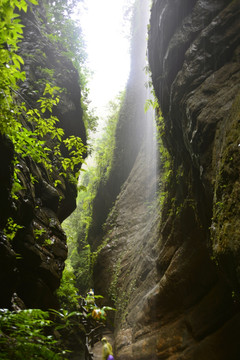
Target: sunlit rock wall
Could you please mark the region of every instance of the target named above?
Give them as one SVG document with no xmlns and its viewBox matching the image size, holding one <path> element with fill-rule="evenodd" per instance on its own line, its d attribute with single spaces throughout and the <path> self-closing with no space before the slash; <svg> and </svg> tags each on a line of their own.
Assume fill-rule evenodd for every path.
<svg viewBox="0 0 240 360">
<path fill-rule="evenodd" d="M 129 173 L 106 220 L 103 230 L 98 239 L 98 245 L 102 244 L 102 249 L 98 255 L 93 274 L 95 292 L 104 296 L 104 301 L 118 310 L 110 316 L 109 325 L 114 324 L 115 346 L 115 352 L 118 359 L 152 359 L 156 352 L 156 336 L 159 326 L 154 299 L 148 304 L 148 299 L 152 299 L 158 282 L 157 261 L 159 253 L 159 247 L 158 243 L 160 220 L 159 200 L 158 193 L 159 188 L 158 171 L 161 165 L 158 160 L 159 152 L 156 138 L 155 115 L 153 110 L 144 111 L 145 101 L 151 98 L 150 90 L 145 87 L 145 83 L 149 80 L 145 73 L 146 59 L 146 53 L 147 25 L 150 13 L 148 3 L 144 1 L 137 1 L 133 32 L 136 38 L 142 40 L 135 45 L 133 37 L 132 71 L 126 93 L 126 102 L 118 124 L 119 129 L 141 127 L 135 134 L 121 131 L 117 133 L 117 147 L 124 147 L 123 160 L 119 166 L 113 167 L 111 177 L 123 179 L 121 172 L 127 169 Z M 128 97 L 128 87 L 134 91 L 135 98 Z M 137 152 L 133 159 L 131 150 L 135 145 Z M 102 196 L 112 190 L 106 185 L 106 189 Z M 132 159 L 129 165 L 128 158 Z"/>
<path fill-rule="evenodd" d="M 144 10 L 146 7 L 143 2 L 138 1 L 134 11 L 134 17 L 132 29 L 131 54 L 131 66 L 129 78 L 126 88 L 125 97 L 120 112 L 116 132 L 116 146 L 114 153 L 111 173 L 107 182 L 100 183 L 99 190 L 93 204 L 93 219 L 89 237 L 89 241 L 95 249 L 101 240 L 102 234 L 102 225 L 105 221 L 109 212 L 112 207 L 115 200 L 120 191 L 121 187 L 129 175 L 140 149 L 145 130 L 144 124 L 145 120 L 145 115 L 143 111 L 146 89 L 143 87 L 146 80 L 143 68 L 146 66 L 146 24 L 147 14 Z"/>
<path fill-rule="evenodd" d="M 152 7 L 149 34 L 149 59 L 154 88 L 164 114 L 165 132 L 164 140 L 172 159 L 172 172 L 165 189 L 165 200 L 163 208 L 159 208 L 159 198 L 153 197 L 147 202 L 144 193 L 144 184 L 148 183 L 153 194 L 158 187 L 154 180 L 153 156 L 145 169 L 146 150 L 143 146 L 107 220 L 103 237 L 103 248 L 99 255 L 95 268 L 95 290 L 117 307 L 114 323 L 115 341 L 115 352 L 117 359 L 214 360 L 237 360 L 240 356 L 239 271 L 238 202 L 239 176 L 239 46 L 240 42 L 239 1 L 176 1 L 154 0 Z"/>
<path fill-rule="evenodd" d="M 51 175 L 41 164 L 36 163 L 29 157 L 19 160 L 18 168 L 22 189 L 18 194 L 18 199 L 11 198 L 13 145 L 2 136 L 0 142 L 1 169 L 0 173 L 1 201 L 0 208 L 1 230 L 3 230 L 9 217 L 16 223 L 21 226 L 12 241 L 8 241 L 2 231 L 0 238 L 0 307 L 11 307 L 13 297 L 19 297 L 24 303 L 26 307 L 39 307 L 45 309 L 58 306 L 55 294 L 54 294 L 60 283 L 61 276 L 67 254 L 66 236 L 60 224 L 75 208 L 76 186 L 61 176 L 57 162 L 55 170 Z M 47 81 L 66 90 L 61 96 L 59 105 L 53 110 L 60 120 L 60 125 L 65 131 L 66 135 L 74 135 L 79 136 L 86 142 L 85 128 L 82 119 L 82 110 L 80 104 L 80 89 L 78 81 L 78 73 L 69 60 L 62 55 L 63 48 L 54 45 L 46 34 L 46 29 L 41 21 L 44 9 L 40 7 L 33 12 L 29 11 L 25 14 L 21 14 L 21 20 L 24 25 L 24 38 L 20 45 L 19 51 L 25 62 L 23 68 L 26 72 L 26 80 L 21 86 L 18 94 L 20 101 L 24 99 L 29 106 L 36 107 L 36 102 L 43 90 L 44 85 Z M 61 181 L 57 188 L 53 185 L 56 179 Z M 54 75 L 49 77 L 49 73 Z M 47 145 L 51 147 L 51 142 Z"/>
</svg>

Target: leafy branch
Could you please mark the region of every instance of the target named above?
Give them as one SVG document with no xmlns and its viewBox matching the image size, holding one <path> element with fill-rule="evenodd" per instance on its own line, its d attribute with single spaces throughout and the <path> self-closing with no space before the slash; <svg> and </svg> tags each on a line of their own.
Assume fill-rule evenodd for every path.
<svg viewBox="0 0 240 360">
<path fill-rule="evenodd" d="M 0 66 L 1 74 L 0 97 L 0 113 L 1 119 L 0 128 L 0 132 L 8 136 L 14 145 L 16 155 L 14 162 L 14 175 L 13 194 L 23 189 L 17 175 L 19 171 L 18 166 L 19 158 L 23 158 L 30 156 L 36 163 L 42 163 L 51 174 L 53 170 L 53 157 L 55 157 L 60 164 L 63 176 L 68 177 L 72 171 L 74 176 L 78 176 L 79 164 L 83 162 L 83 153 L 87 151 L 80 138 L 72 136 L 63 140 L 64 136 L 64 130 L 57 125 L 59 121 L 58 118 L 52 115 L 53 107 L 59 103 L 59 95 L 62 90 L 58 87 L 47 83 L 42 95 L 37 101 L 39 108 L 30 108 L 26 101 L 19 103 L 18 85 L 19 81 L 25 80 L 25 73 L 21 71 L 21 66 L 24 62 L 21 56 L 17 54 L 18 48 L 18 43 L 22 38 L 23 26 L 20 22 L 19 15 L 14 12 L 16 8 L 27 12 L 28 2 L 24 0 L 11 0 L 13 1 L 2 0 L 0 12 L 1 20 L 0 24 L 1 28 L 0 39 Z M 65 144 L 70 152 L 68 158 L 64 159 L 60 150 L 61 144 Z M 30 3 L 37 5 L 37 0 L 31 0 Z"/>
</svg>

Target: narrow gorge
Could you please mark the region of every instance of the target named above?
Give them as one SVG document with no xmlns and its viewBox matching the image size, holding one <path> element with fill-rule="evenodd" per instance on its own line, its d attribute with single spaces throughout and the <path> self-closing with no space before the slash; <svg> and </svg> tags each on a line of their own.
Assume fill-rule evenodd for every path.
<svg viewBox="0 0 240 360">
<path fill-rule="evenodd" d="M 239 1 L 228 2 L 224 1 L 153 1 L 149 26 L 148 55 L 154 90 L 163 114 L 163 119 L 157 122 L 170 158 L 169 175 L 163 184 L 164 161 L 158 148 L 157 164 L 151 164 L 155 161 L 154 154 L 148 160 L 145 144 L 147 132 L 145 128 L 138 155 L 129 175 L 122 188 L 106 221 L 103 239 L 106 244 L 99 254 L 94 275 L 94 285 L 97 291 L 115 299 L 114 304 L 118 310 L 115 319 L 115 342 L 117 359 L 238 359 L 240 353 L 239 338 L 240 331 L 238 294 L 239 290 L 239 244 L 237 220 L 239 172 L 238 162 L 239 154 L 239 34 Z M 135 61 L 139 61 L 141 52 L 132 61 L 132 69 L 136 69 Z M 141 94 L 139 86 L 135 102 L 140 103 Z M 146 198 L 145 189 L 153 196 Z M 154 172 L 157 168 L 157 182 Z"/>
<path fill-rule="evenodd" d="M 240 241 L 239 236 L 240 172 L 240 0 L 136 0 L 132 7 L 131 64 L 129 77 L 116 119 L 113 154 L 108 165 L 102 168 L 107 175 L 99 179 L 94 196 L 86 200 L 91 211 L 81 223 L 80 216 L 85 210 L 80 202 L 77 187 L 88 197 L 89 188 L 87 182 L 80 186 L 76 179 L 80 171 L 80 182 L 84 175 L 81 166 L 88 154 L 86 149 L 91 131 L 91 121 L 86 114 L 83 75 L 65 48 L 66 44 L 57 41 L 59 31 L 64 34 L 63 22 L 57 11 L 61 10 L 66 17 L 66 2 L 48 17 L 48 13 L 58 2 L 41 3 L 29 2 L 27 12 L 18 5 L 16 10 L 24 26 L 21 41 L 16 48 L 4 38 L 0 38 L 0 63 L 2 71 L 0 145 L 0 195 L 0 309 L 15 311 L 22 309 L 58 310 L 62 305 L 57 292 L 69 252 L 70 267 L 76 275 L 77 296 L 84 300 L 88 289 L 93 288 L 95 293 L 102 296 L 98 303 L 117 309 L 109 313 L 104 331 L 110 332 L 115 360 L 240 360 Z M 71 345 L 73 352 L 60 359 L 92 359 L 85 347 L 76 343 Z M 25 76 L 16 88 L 11 81 L 20 64 L 8 75 L 4 75 L 19 60 Z M 41 130 L 34 145 L 25 137 L 17 137 L 16 133 L 25 134 L 25 129 L 34 133 Z M 47 153 L 39 160 L 34 150 L 38 148 L 40 139 Z M 63 222 L 67 219 L 76 239 L 73 243 Z M 56 129 L 64 129 L 64 136 L 51 128 L 50 121 L 57 118 Z M 87 330 L 77 328 L 83 344 L 88 337 Z M 75 141 L 73 148 L 68 147 L 70 141 L 77 137 L 81 138 L 81 145 Z M 38 117 L 38 122 L 31 122 L 32 109 Z M 11 132 L 15 125 L 15 118 L 20 124 L 19 131 Z M 66 280 L 64 291 L 73 280 L 74 276 Z M 39 126 L 42 118 L 48 129 Z M 1 359 L 8 360 L 3 351 Z M 6 52 L 10 53 L 8 66 Z"/>
</svg>

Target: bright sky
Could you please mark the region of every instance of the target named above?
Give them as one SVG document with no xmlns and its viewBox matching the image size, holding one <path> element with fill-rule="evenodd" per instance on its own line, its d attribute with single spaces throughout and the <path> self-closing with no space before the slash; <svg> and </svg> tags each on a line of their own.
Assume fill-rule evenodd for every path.
<svg viewBox="0 0 240 360">
<path fill-rule="evenodd" d="M 123 19 L 126 6 L 130 6 L 133 0 L 84 0 L 84 12 L 82 9 L 80 22 L 84 33 L 87 47 L 89 68 L 94 72 L 92 79 L 89 81 L 90 93 L 89 97 L 92 102 L 92 106 L 98 111 L 96 115 L 100 116 L 104 114 L 107 103 L 115 97 L 124 87 L 128 77 L 130 65 L 129 44 L 129 40 L 126 36 L 128 29 L 126 31 L 126 24 Z"/>
</svg>

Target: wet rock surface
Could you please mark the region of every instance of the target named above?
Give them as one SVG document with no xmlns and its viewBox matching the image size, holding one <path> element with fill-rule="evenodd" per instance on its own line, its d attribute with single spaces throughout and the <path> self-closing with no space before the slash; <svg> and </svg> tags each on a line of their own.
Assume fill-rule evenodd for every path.
<svg viewBox="0 0 240 360">
<path fill-rule="evenodd" d="M 231 143 L 237 145 L 236 122 L 239 117 L 238 99 L 240 70 L 239 63 L 239 1 L 193 1 L 186 4 L 185 10 L 177 14 L 178 21 L 173 21 L 178 10 L 167 1 L 155 1 L 153 5 L 149 38 L 149 58 L 154 87 L 163 112 L 166 130 L 164 140 L 173 158 L 173 176 L 167 188 L 168 194 L 162 220 L 158 266 L 160 279 L 157 297 L 160 313 L 164 317 L 169 314 L 171 318 L 160 329 L 157 352 L 159 358 L 204 359 L 237 359 L 240 353 L 240 349 L 235 336 L 240 334 L 239 311 L 238 300 L 232 295 L 237 291 L 238 247 L 230 246 L 234 241 L 236 245 L 237 223 L 233 202 L 227 205 L 228 213 L 223 209 L 219 210 L 219 201 L 225 203 L 223 189 L 227 188 L 229 193 L 237 191 L 238 177 L 233 177 L 224 183 L 222 176 L 227 159 L 221 155 Z M 221 236 L 226 215 L 228 214 L 230 227 L 235 226 L 235 241 L 230 233 Z M 237 159 L 233 158 L 232 169 L 239 169 Z M 159 42 L 164 31 L 166 40 Z M 175 22 L 174 28 L 168 25 Z M 220 192 L 219 181 L 223 187 Z"/>
<path fill-rule="evenodd" d="M 0 155 L 1 159 L 0 186 L 1 190 L 0 219 L 1 231 L 6 227 L 7 219 L 11 218 L 19 227 L 12 241 L 7 240 L 6 236 L 1 232 L 0 241 L 0 285 L 2 290 L 0 294 L 0 306 L 11 308 L 11 300 L 12 296 L 19 297 L 28 308 L 38 308 L 45 309 L 58 307 L 55 292 L 59 285 L 67 253 L 66 236 L 61 226 L 61 222 L 75 209 L 77 191 L 75 185 L 58 173 L 60 173 L 58 164 L 53 163 L 53 173 L 49 173 L 42 164 L 34 162 L 30 156 L 18 160 L 18 175 L 22 188 L 18 194 L 18 198 L 12 197 L 11 192 L 13 169 L 12 163 L 14 152 L 12 145 L 6 138 L 0 137 Z M 36 102 L 43 90 L 43 86 L 47 82 L 65 89 L 64 95 L 60 96 L 59 105 L 53 109 L 53 113 L 60 118 L 60 125 L 65 131 L 66 136 L 73 135 L 81 137 L 84 143 L 86 139 L 80 103 L 81 94 L 78 79 L 78 73 L 69 60 L 61 54 L 63 49 L 50 41 L 40 15 L 43 10 L 41 6 L 33 11 L 21 14 L 21 20 L 24 25 L 24 39 L 20 45 L 19 52 L 25 61 L 23 69 L 26 73 L 26 79 L 19 89 L 19 95 L 22 102 L 23 98 L 30 107 L 36 107 Z M 53 78 L 47 78 L 46 74 L 54 73 Z M 57 179 L 59 186 L 53 186 Z M 53 145 L 50 140 L 49 147 Z"/>
<path fill-rule="evenodd" d="M 100 341 L 96 343 L 95 343 L 91 351 L 93 355 L 93 360 L 102 360 L 102 342 Z M 113 349 L 113 352 L 115 355 L 114 350 L 114 337 L 112 333 L 111 332 L 107 332 L 103 334 L 103 335 L 111 345 Z"/>
<path fill-rule="evenodd" d="M 144 166 L 146 149 L 142 148 L 106 222 L 102 248 L 95 267 L 95 291 L 101 293 L 118 308 L 115 318 L 115 346 L 117 359 L 214 360 L 237 360 L 240 356 L 239 336 L 240 332 L 239 293 L 239 240 L 238 231 L 239 149 L 239 46 L 240 42 L 239 1 L 167 1 L 154 0 L 152 8 L 149 33 L 149 60 L 155 92 L 163 112 L 165 126 L 164 142 L 172 157 L 171 174 L 164 190 L 165 201 L 161 210 L 157 198 L 151 198 L 147 206 L 144 198 L 143 183 L 152 184 L 147 177 L 154 179 L 149 160 L 147 171 Z M 160 173 L 158 182 L 162 182 Z"/>
</svg>

